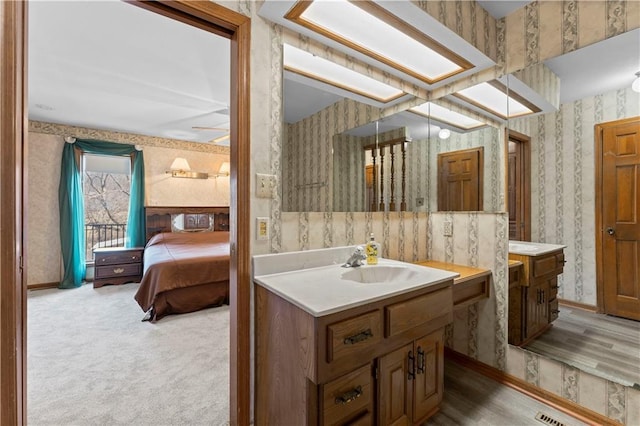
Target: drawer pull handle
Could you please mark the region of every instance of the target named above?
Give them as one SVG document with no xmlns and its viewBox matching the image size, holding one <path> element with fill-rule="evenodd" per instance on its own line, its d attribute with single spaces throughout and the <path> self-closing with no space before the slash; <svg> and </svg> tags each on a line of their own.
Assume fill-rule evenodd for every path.
<svg viewBox="0 0 640 426">
<path fill-rule="evenodd" d="M 409 351 L 408 356 L 408 380 L 414 380 L 415 378 L 415 358 L 412 351 Z"/>
<path fill-rule="evenodd" d="M 559 314 L 560 310 L 558 309 L 553 310 L 551 311 L 553 315 L 554 314 Z"/>
<path fill-rule="evenodd" d="M 124 272 L 126 270 L 123 268 L 114 268 L 113 271 L 113 273 L 118 274 L 120 274 Z"/>
<path fill-rule="evenodd" d="M 419 346 L 417 349 L 417 374 L 421 374 L 425 372 L 425 353 L 423 349 Z"/>
<path fill-rule="evenodd" d="M 559 289 L 560 287 L 560 285 L 554 285 L 556 286 L 551 286 L 551 289 Z"/>
<path fill-rule="evenodd" d="M 343 342 L 345 345 L 349 345 L 361 342 L 370 338 L 374 336 L 370 328 L 362 332 L 352 336 L 346 337 Z"/>
<path fill-rule="evenodd" d="M 349 391 L 344 393 L 343 395 L 336 397 L 335 402 L 336 405 L 342 405 L 347 404 L 353 401 L 361 396 L 363 392 L 361 386 L 357 386 L 357 387 Z"/>
</svg>

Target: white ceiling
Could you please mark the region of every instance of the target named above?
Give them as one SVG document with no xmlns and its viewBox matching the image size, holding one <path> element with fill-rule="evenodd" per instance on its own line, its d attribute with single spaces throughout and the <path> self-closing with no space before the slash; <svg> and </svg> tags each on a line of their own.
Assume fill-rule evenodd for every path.
<svg viewBox="0 0 640 426">
<path fill-rule="evenodd" d="M 34 1 L 29 3 L 29 118 L 35 120 L 178 139 L 206 142 L 228 133 L 223 130 L 194 130 L 194 126 L 228 128 L 230 57 L 229 40 L 120 1 Z"/>
<path fill-rule="evenodd" d="M 112 1 L 34 1 L 29 3 L 29 117 L 34 120 L 204 142 L 226 134 L 226 130 L 196 130 L 192 127 L 218 127 L 228 130 L 230 52 L 228 40 L 122 2 Z M 636 30 L 552 60 L 547 65 L 561 77 L 561 100 L 565 102 L 629 86 L 640 68 L 640 30 Z M 329 86 L 294 78 L 286 78 L 284 88 L 284 118 L 286 122 L 294 122 L 326 107 L 347 94 Z M 529 1 L 478 1 L 494 16 L 499 18 L 525 5 Z M 428 26 L 441 41 L 446 38 L 447 32 L 439 24 Z M 405 2 L 389 2 L 402 13 Z M 459 36 L 449 38 L 461 49 Z M 286 3 L 279 1 L 267 1 L 264 5 Z"/>
</svg>

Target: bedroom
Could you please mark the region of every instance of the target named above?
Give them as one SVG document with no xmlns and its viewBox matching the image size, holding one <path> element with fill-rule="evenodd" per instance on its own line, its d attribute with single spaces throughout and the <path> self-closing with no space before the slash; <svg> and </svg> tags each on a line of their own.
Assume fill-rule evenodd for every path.
<svg viewBox="0 0 640 426">
<path fill-rule="evenodd" d="M 225 39 L 120 2 L 84 7 L 79 3 L 52 6 L 45 3 L 31 3 L 30 18 L 32 31 L 30 39 L 30 97 L 32 106 L 29 125 L 29 144 L 28 233 L 27 282 L 30 289 L 55 286 L 64 278 L 60 249 L 60 221 L 58 197 L 62 153 L 66 138 L 93 139 L 134 144 L 141 148 L 144 156 L 144 185 L 146 204 L 157 212 L 164 206 L 172 206 L 175 220 L 181 206 L 192 212 L 206 212 L 212 206 L 230 206 L 230 177 L 221 168 L 229 161 L 228 116 L 229 92 L 229 43 Z M 30 291 L 29 342 L 37 367 L 30 363 L 30 419 L 36 424 L 55 404 L 56 399 L 44 395 L 45 389 L 54 394 L 59 393 L 43 379 L 63 367 L 42 357 L 48 330 L 66 341 L 74 328 L 48 329 L 46 324 L 34 322 L 35 309 L 45 303 L 43 294 L 57 291 L 46 290 L 33 299 Z M 94 296 L 79 303 L 77 295 L 61 290 L 68 297 L 57 299 L 59 304 L 84 303 L 87 314 L 103 303 L 107 307 L 118 290 L 106 286 L 89 292 Z M 177 157 L 186 160 L 192 171 L 209 174 L 208 179 L 180 178 L 168 173 Z M 132 290 L 138 284 L 125 284 L 128 304 L 123 306 L 121 316 L 134 313 L 136 323 L 144 317 L 146 311 L 136 304 Z M 161 52 L 141 51 L 150 40 L 164 40 Z M 118 37 L 112 37 L 110 44 L 101 43 L 111 31 L 109 22 L 120 22 Z M 81 349 L 87 360 L 100 358 L 100 344 L 96 343 L 93 352 Z M 147 25 L 146 34 L 135 43 L 128 42 L 136 37 L 140 22 Z M 88 257 L 87 280 L 90 288 L 94 272 L 92 257 Z M 228 389 L 219 396 L 224 399 L 217 411 L 228 411 Z M 177 68 L 184 71 L 184 78 L 166 85 Z M 91 256 L 91 246 L 106 243 L 90 240 L 87 231 L 87 254 Z M 158 331 L 175 325 L 143 325 Z M 211 219 L 217 230 L 223 223 L 213 219 L 221 216 L 212 212 Z M 93 330 L 98 338 L 109 331 L 99 327 Z M 156 345 L 143 337 L 130 348 L 141 344 Z M 197 51 L 217 51 L 206 59 Z M 187 39 L 194 45 L 189 49 L 179 46 Z M 84 316 L 88 328 L 95 321 Z M 115 320 L 109 322 L 115 331 L 118 327 Z M 67 306 L 70 314 L 79 307 Z M 195 94 L 202 85 L 209 89 Z M 110 17 L 105 23 L 95 17 Z M 101 376 L 100 368 L 90 376 Z M 220 144 L 206 143 L 220 138 Z M 224 307 L 222 314 L 228 316 L 228 307 Z M 135 323 L 134 330 L 144 333 Z M 128 363 L 119 363 L 123 371 Z M 86 385 L 74 388 L 78 393 Z M 78 59 L 76 52 L 86 52 Z M 79 38 L 90 29 L 90 35 Z M 198 321 L 212 320 L 207 316 Z M 42 343 L 32 340 L 42 337 Z M 79 329 L 78 336 L 87 331 Z"/>
</svg>

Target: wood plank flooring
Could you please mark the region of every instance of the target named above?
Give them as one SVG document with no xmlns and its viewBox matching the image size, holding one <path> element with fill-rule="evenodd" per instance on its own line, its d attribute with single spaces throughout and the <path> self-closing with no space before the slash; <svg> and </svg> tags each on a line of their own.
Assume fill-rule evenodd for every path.
<svg viewBox="0 0 640 426">
<path fill-rule="evenodd" d="M 576 426 L 585 424 L 570 416 L 548 406 L 509 387 L 500 384 L 495 381 L 445 358 L 444 398 L 440 411 L 424 424 L 439 426 L 462 425 L 522 426 L 527 425 L 544 425 L 534 418 L 539 411 L 566 425 Z"/>
<path fill-rule="evenodd" d="M 640 389 L 640 322 L 587 311 L 566 306 L 560 306 L 559 318 L 554 322 L 552 328 L 534 341 L 524 347 L 524 349 L 567 364 L 594 375 L 628 386 Z"/>
</svg>

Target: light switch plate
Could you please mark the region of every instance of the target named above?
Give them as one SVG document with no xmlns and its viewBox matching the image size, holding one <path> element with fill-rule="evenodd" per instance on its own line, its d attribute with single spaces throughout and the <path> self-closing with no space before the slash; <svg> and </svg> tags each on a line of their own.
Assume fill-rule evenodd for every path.
<svg viewBox="0 0 640 426">
<path fill-rule="evenodd" d="M 453 225 L 451 221 L 445 221 L 444 224 L 444 233 L 443 231 L 444 236 L 452 236 L 453 232 Z"/>
<path fill-rule="evenodd" d="M 275 175 L 256 173 L 256 198 L 273 198 L 273 192 L 275 188 L 275 183 L 276 179 Z"/>
<path fill-rule="evenodd" d="M 256 240 L 269 240 L 269 229 L 270 221 L 268 217 L 256 217 Z"/>
</svg>

